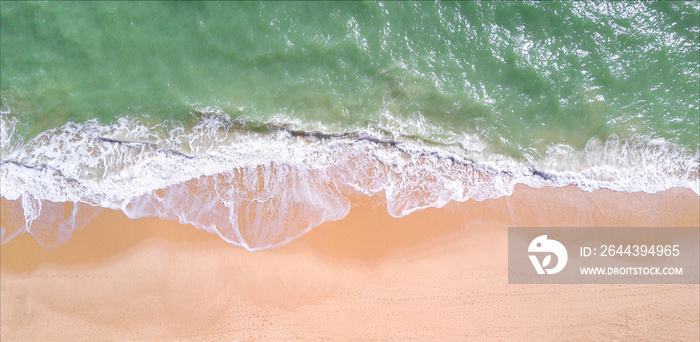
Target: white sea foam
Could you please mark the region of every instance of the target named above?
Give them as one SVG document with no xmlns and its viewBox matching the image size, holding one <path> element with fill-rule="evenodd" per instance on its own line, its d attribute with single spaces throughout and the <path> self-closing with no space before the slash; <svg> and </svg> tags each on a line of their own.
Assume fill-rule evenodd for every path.
<svg viewBox="0 0 700 342">
<path fill-rule="evenodd" d="M 287 243 L 324 222 L 342 219 L 350 210 L 352 196 L 384 195 L 391 216 L 399 217 L 426 207 L 441 207 L 450 201 L 482 200 L 510 195 L 517 183 L 535 187 L 575 185 L 586 191 L 603 188 L 629 192 L 657 192 L 676 187 L 688 188 L 700 194 L 699 156 L 665 141 L 633 141 L 613 137 L 604 142 L 593 140 L 580 152 L 566 145 L 552 146 L 542 158 L 525 162 L 502 156 L 487 155 L 483 143 L 475 138 L 450 137 L 450 148 L 430 145 L 409 138 L 398 129 L 390 141 L 385 133 L 393 127 L 383 126 L 350 132 L 328 133 L 304 131 L 300 123 L 287 126 L 281 117 L 272 123 L 257 123 L 244 119 L 231 120 L 210 113 L 201 116 L 192 128 L 168 122 L 153 127 L 125 117 L 110 125 L 102 125 L 93 120 L 78 124 L 72 123 L 45 132 L 25 142 L 15 131 L 19 120 L 9 115 L 0 115 L 2 163 L 0 169 L 1 194 L 8 206 L 0 235 L 3 244 L 22 233 L 30 233 L 43 246 L 54 246 L 64 242 L 102 208 L 121 210 L 130 218 L 153 217 L 177 220 L 218 235 L 228 242 L 251 250 L 262 249 Z M 251 124 L 266 127 L 261 131 L 247 129 Z M 411 129 L 427 129 L 412 123 Z"/>
</svg>

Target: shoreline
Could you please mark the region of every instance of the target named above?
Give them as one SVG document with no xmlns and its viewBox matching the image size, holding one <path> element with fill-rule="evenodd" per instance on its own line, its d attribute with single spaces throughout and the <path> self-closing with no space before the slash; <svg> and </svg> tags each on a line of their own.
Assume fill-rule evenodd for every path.
<svg viewBox="0 0 700 342">
<path fill-rule="evenodd" d="M 58 248 L 44 249 L 27 233 L 0 247 L 1 284 L 0 337 L 4 340 L 70 339 L 75 340 L 129 339 L 148 340 L 330 340 L 455 339 L 524 340 L 659 339 L 698 340 L 700 285 L 507 285 L 507 226 L 700 226 L 700 197 L 688 189 L 672 189 L 656 194 L 616 192 L 604 189 L 586 193 L 574 187 L 533 189 L 518 185 L 512 196 L 483 201 L 451 202 L 442 208 L 429 208 L 397 219 L 390 216 L 384 206 L 355 205 L 343 220 L 322 224 L 293 242 L 273 249 L 253 252 L 228 244 L 214 235 L 189 226 L 153 218 L 130 220 L 119 212 L 107 210 Z"/>
</svg>

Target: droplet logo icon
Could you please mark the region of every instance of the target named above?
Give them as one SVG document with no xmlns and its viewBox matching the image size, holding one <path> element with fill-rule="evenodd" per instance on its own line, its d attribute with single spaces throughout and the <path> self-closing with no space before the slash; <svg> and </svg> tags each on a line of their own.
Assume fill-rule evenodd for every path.
<svg viewBox="0 0 700 342">
<path fill-rule="evenodd" d="M 564 245 L 557 241 L 552 239 L 547 239 L 547 235 L 541 235 L 532 240 L 528 248 L 528 253 L 552 253 L 547 255 L 543 258 L 541 264 L 536 255 L 530 254 L 528 255 L 537 273 L 541 275 L 546 274 L 555 274 L 561 271 L 565 267 L 568 260 L 568 254 Z M 557 263 L 554 267 L 547 268 L 551 262 L 551 254 L 557 255 Z"/>
</svg>

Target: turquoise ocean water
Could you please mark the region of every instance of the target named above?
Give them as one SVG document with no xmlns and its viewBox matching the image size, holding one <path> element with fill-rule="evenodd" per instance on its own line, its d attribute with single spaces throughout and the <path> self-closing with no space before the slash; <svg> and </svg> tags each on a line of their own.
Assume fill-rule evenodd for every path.
<svg viewBox="0 0 700 342">
<path fill-rule="evenodd" d="M 390 214 L 398 217 L 425 207 L 440 207 L 450 201 L 482 200 L 510 194 L 517 183 L 536 187 L 575 185 L 586 191 L 603 188 L 631 192 L 656 192 L 679 186 L 700 192 L 699 150 L 700 128 L 700 5 L 696 2 L 556 2 L 326 2 L 2 2 L 0 10 L 1 194 L 5 204 L 2 227 L 2 243 L 28 231 L 45 247 L 63 243 L 101 207 L 121 210 L 131 217 L 155 216 L 189 223 L 251 250 L 287 243 L 322 222 L 344 218 L 356 196 L 384 196 Z"/>
</svg>

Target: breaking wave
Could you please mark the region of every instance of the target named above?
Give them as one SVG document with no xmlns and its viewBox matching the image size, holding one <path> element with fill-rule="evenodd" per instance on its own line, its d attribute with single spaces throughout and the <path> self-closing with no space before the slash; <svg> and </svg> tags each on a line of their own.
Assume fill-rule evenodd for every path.
<svg viewBox="0 0 700 342">
<path fill-rule="evenodd" d="M 644 141 L 611 137 L 605 141 L 593 139 L 580 151 L 565 145 L 551 146 L 541 158 L 521 160 L 489 152 L 464 141 L 476 141 L 468 137 L 457 143 L 428 141 L 391 131 L 391 127 L 372 126 L 339 132 L 307 129 L 283 120 L 259 122 L 243 117 L 231 119 L 214 111 L 204 111 L 193 116 L 191 127 L 172 122 L 149 125 L 136 119 L 122 118 L 112 124 L 105 125 L 93 120 L 81 123 L 68 123 L 25 141 L 17 132 L 18 118 L 8 114 L 0 115 L 2 159 L 0 163 L 2 214 L 1 240 L 3 244 L 24 233 L 29 233 L 44 247 L 56 246 L 68 240 L 74 230 L 83 227 L 103 208 L 121 210 L 130 218 L 157 217 L 186 223 L 219 236 L 229 243 L 252 250 L 264 249 L 288 243 L 324 222 L 342 219 L 349 211 L 355 198 L 370 197 L 383 199 L 391 216 L 400 217 L 422 208 L 443 206 L 450 201 L 482 200 L 510 195 L 517 183 L 533 187 L 556 187 L 574 185 L 586 191 L 604 188 L 617 191 L 654 193 L 676 187 L 688 188 L 700 194 L 699 154 L 661 140 Z"/>
</svg>

